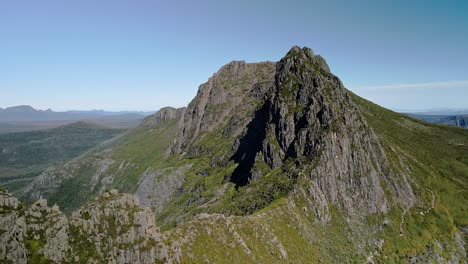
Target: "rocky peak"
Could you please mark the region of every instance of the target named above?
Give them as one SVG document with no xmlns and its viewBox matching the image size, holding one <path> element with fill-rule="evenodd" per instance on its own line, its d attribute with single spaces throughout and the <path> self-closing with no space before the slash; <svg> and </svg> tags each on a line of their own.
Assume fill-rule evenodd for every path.
<svg viewBox="0 0 468 264">
<path fill-rule="evenodd" d="M 264 84 L 268 82 L 273 82 L 276 64 L 272 62 L 248 63 L 241 61 L 232 61 L 224 66 L 217 72 L 205 83 L 200 86 L 196 96 L 188 106 L 179 125 L 178 133 L 172 151 L 175 152 L 186 152 L 199 135 L 204 133 L 211 132 L 218 127 L 228 118 L 233 117 L 237 112 L 246 113 L 247 109 L 253 107 L 245 104 L 251 96 L 251 92 L 260 84 Z"/>
<path fill-rule="evenodd" d="M 184 110 L 184 108 L 177 109 L 172 107 L 164 107 L 155 113 L 145 118 L 142 123 L 141 126 L 146 127 L 155 127 L 161 123 L 171 120 L 173 120 L 177 119 Z"/>
<path fill-rule="evenodd" d="M 247 127 L 244 137 L 239 139 L 239 147 L 233 158 L 239 165 L 232 178 L 236 184 L 244 185 L 261 174 L 253 170 L 257 161 L 262 160 L 272 169 L 281 166 L 286 159 L 302 157 L 315 157 L 320 150 L 323 135 L 332 127 L 334 121 L 338 119 L 344 105 L 352 108 L 344 88 L 339 79 L 331 74 L 328 66 L 322 58 L 314 54 L 310 48 L 300 48 L 295 45 L 276 65 L 274 88 L 267 93 L 263 106 L 258 109 L 253 120 Z"/>
<path fill-rule="evenodd" d="M 239 78 L 243 76 L 246 72 L 247 64 L 245 61 L 231 61 L 231 62 L 221 67 L 213 76 L 213 78 Z"/>
<path fill-rule="evenodd" d="M 376 136 L 367 124 L 339 79 L 331 73 L 324 59 L 314 53 L 308 48 L 293 47 L 276 65 L 274 87 L 267 92 L 264 103 L 256 111 L 253 118 L 235 144 L 236 148 L 232 158 L 238 165 L 231 177 L 231 181 L 242 187 L 261 178 L 265 171 L 264 163 L 271 169 L 280 168 L 293 179 L 306 174 L 307 190 L 298 192 L 304 194 L 303 198 L 310 201 L 324 201 L 318 204 L 310 203 L 317 215 L 326 222 L 329 202 L 351 212 L 387 212 L 389 205 L 382 186 L 390 179 L 395 188 L 389 191 L 399 192 L 396 196 L 409 197 L 410 202 L 415 199 L 409 184 L 394 176 L 390 177 L 388 171 L 388 162 L 384 152 Z M 285 165 L 287 160 L 293 161 L 295 170 Z"/>
<path fill-rule="evenodd" d="M 36 112 L 37 110 L 32 107 L 28 105 L 21 105 L 17 106 L 14 106 L 3 109 L 4 112 Z"/>
</svg>

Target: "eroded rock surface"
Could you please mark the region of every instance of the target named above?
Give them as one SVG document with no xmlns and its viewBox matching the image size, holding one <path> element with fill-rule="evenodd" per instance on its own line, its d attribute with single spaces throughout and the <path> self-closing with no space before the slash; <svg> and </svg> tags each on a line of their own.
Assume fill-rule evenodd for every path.
<svg viewBox="0 0 468 264">
<path fill-rule="evenodd" d="M 156 213 L 160 213 L 163 210 L 165 203 L 169 201 L 177 190 L 181 187 L 185 179 L 185 172 L 190 169 L 192 164 L 172 170 L 168 169 L 161 171 L 155 171 L 151 168 L 148 168 L 144 173 L 135 194 L 140 200 L 141 204 L 146 207 L 151 207 Z"/>
<path fill-rule="evenodd" d="M 46 200 L 41 199 L 26 208 L 7 192 L 0 192 L 0 239 L 1 243 L 0 252 L 0 260 L 6 263 L 24 263 L 45 261 L 53 263 L 75 262 L 90 263 L 153 263 L 158 259 L 168 261 L 165 246 L 160 244 L 160 234 L 159 229 L 155 224 L 155 216 L 150 208 L 141 207 L 137 196 L 126 194 L 121 194 L 114 190 L 106 192 L 95 201 L 75 211 L 69 219 L 61 212 L 57 206 L 48 207 Z"/>
</svg>

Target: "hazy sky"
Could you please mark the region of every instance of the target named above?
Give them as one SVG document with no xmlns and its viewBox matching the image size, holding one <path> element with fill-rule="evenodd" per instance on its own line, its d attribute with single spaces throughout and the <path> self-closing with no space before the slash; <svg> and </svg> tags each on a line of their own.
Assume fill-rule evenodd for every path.
<svg viewBox="0 0 468 264">
<path fill-rule="evenodd" d="M 51 108 L 55 110 L 79 109 L 134 110 L 154 110 L 166 105 L 184 106 L 193 98 L 199 86 L 223 65 L 232 60 L 244 60 L 251 62 L 270 60 L 277 61 L 294 45 L 307 46 L 325 58 L 334 73 L 340 77 L 346 87 L 379 104 L 394 109 L 415 109 L 449 107 L 456 108 L 468 107 L 468 1 L 385 1 L 306 1 L 229 1 L 85 0 L 68 1 L 58 0 L 5 0 L 0 2 L 0 107 L 23 104 L 29 104 L 40 109 Z"/>
</svg>

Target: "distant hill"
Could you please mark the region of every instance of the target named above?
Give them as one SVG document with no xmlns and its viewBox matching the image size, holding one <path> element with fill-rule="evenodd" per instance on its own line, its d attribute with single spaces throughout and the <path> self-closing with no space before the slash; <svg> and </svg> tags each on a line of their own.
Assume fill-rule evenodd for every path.
<svg viewBox="0 0 468 264">
<path fill-rule="evenodd" d="M 431 123 L 438 124 L 442 124 L 460 127 L 463 128 L 468 128 L 468 114 L 462 115 L 432 115 L 414 114 L 410 113 L 409 116 Z"/>
<path fill-rule="evenodd" d="M 8 187 L 12 192 L 20 189 L 33 180 L 34 178 L 48 167 L 74 158 L 104 141 L 110 139 L 124 131 L 121 129 L 111 129 L 98 124 L 89 123 L 81 121 L 52 129 L 46 130 L 4 134 L 0 135 L 0 185 Z"/>
<path fill-rule="evenodd" d="M 32 107 L 28 105 L 19 105 L 21 106 L 17 106 L 9 107 L 5 109 L 0 109 L 0 111 L 2 111 L 6 113 L 25 112 L 33 112 L 38 111 Z"/>
<path fill-rule="evenodd" d="M 100 110 L 82 111 L 72 110 L 74 111 L 58 112 L 50 110 L 38 110 L 28 105 L 21 105 L 6 108 L 4 109 L 0 109 L 0 134 L 4 133 L 21 132 L 53 128 L 59 126 L 69 124 L 81 120 L 93 123 L 100 124 L 113 128 L 132 128 L 140 124 L 144 117 L 153 113 L 151 112 L 124 111 L 120 112 L 112 112 Z"/>
</svg>

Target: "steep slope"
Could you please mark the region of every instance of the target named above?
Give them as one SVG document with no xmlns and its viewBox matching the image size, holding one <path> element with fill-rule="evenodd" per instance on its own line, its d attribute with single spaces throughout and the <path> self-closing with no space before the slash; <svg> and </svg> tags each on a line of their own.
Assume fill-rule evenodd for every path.
<svg viewBox="0 0 468 264">
<path fill-rule="evenodd" d="M 332 74 L 325 60 L 307 48 L 294 47 L 279 62 L 251 63 L 235 61 L 224 66 L 199 88 L 197 95 L 185 109 L 165 108 L 145 119 L 141 126 L 100 149 L 60 167 L 50 168 L 31 184 L 26 194 L 32 201 L 42 196 L 60 205 L 67 214 L 111 188 L 136 194 L 143 205 L 150 207 L 156 212 L 157 225 L 162 228 L 161 242 L 168 247 L 167 258 L 184 262 L 305 263 L 383 262 L 388 263 L 441 261 L 459 263 L 466 258 L 465 243 L 467 239 L 468 131 L 432 125 L 386 110 L 362 99 L 346 90 L 340 80 Z"/>
<path fill-rule="evenodd" d="M 19 193 L 23 187 L 24 187 L 49 166 L 70 160 L 82 154 L 106 140 L 110 139 L 124 131 L 119 129 L 112 129 L 84 122 L 78 122 L 53 129 L 29 132 L 5 134 L 0 134 L 0 184 L 9 188 L 9 190 Z"/>
</svg>

